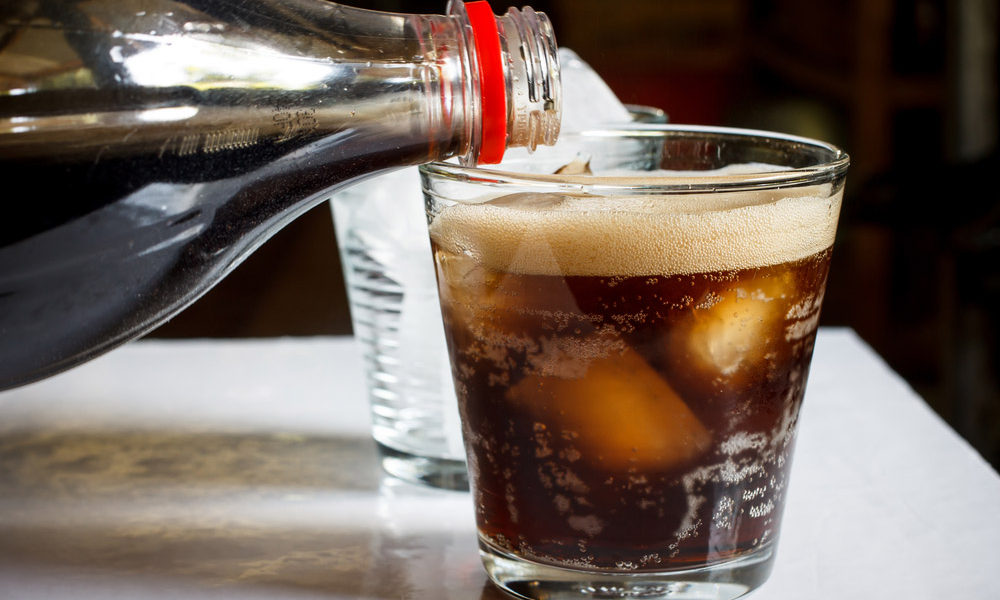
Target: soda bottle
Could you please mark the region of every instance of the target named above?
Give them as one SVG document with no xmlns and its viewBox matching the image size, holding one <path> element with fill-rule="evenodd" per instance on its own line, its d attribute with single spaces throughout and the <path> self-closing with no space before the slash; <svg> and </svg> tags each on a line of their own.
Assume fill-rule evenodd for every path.
<svg viewBox="0 0 1000 600">
<path fill-rule="evenodd" d="M 285 223 L 327 198 L 332 190 L 379 170 L 456 157 L 466 164 L 499 162 L 506 147 L 554 143 L 559 130 L 560 86 L 555 40 L 547 17 L 527 7 L 496 17 L 486 2 L 450 3 L 447 15 L 403 15 L 357 9 L 319 0 L 48 0 L 0 5 L 0 165 L 7 215 L 0 223 L 0 389 L 23 384 L 66 369 L 149 331 L 198 298 Z"/>
</svg>

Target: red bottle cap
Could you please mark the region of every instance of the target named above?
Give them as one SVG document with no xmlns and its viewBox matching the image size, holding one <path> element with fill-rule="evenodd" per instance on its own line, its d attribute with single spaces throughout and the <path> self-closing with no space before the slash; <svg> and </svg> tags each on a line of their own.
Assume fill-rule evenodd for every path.
<svg viewBox="0 0 1000 600">
<path fill-rule="evenodd" d="M 494 164 L 501 162 L 505 151 L 507 130 L 507 111 L 506 90 L 499 35 L 495 15 L 486 0 L 478 0 L 464 4 L 471 25 L 475 42 L 480 82 L 482 127 L 481 144 L 477 163 Z"/>
</svg>

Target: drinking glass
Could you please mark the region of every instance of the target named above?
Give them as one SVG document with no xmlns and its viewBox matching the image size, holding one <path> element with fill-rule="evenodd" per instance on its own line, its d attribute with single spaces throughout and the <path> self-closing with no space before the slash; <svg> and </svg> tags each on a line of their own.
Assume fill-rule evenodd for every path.
<svg viewBox="0 0 1000 600">
<path fill-rule="evenodd" d="M 437 278 L 470 475 L 482 559 L 492 581 L 524 598 L 735 598 L 761 585 L 772 568 L 788 486 L 798 415 L 806 384 L 849 160 L 839 149 L 818 141 L 769 132 L 688 126 L 635 125 L 578 135 L 576 153 L 560 147 L 490 171 L 437 163 L 421 167 Z"/>
<path fill-rule="evenodd" d="M 456 402 L 451 379 L 420 190 L 420 179 L 416 168 L 406 168 L 369 179 L 337 192 L 330 201 L 348 296 L 354 335 L 362 355 L 372 420 L 372 432 L 384 471 L 401 479 L 447 489 L 467 490 L 468 482 Z"/>
</svg>

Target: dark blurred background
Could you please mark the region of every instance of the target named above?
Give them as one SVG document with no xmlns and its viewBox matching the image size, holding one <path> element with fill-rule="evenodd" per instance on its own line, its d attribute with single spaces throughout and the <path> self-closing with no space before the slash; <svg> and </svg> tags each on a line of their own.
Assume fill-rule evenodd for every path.
<svg viewBox="0 0 1000 600">
<path fill-rule="evenodd" d="M 597 0 L 524 0 L 552 18 L 560 45 L 573 49 L 601 74 L 624 102 L 660 106 L 675 123 L 717 124 L 768 129 L 820 138 L 844 147 L 853 158 L 822 324 L 852 327 L 994 466 L 1000 468 L 1000 199 L 994 179 L 1000 175 L 998 152 L 998 0 L 631 0 L 622 3 Z M 324 203 L 280 232 L 203 299 L 152 335 L 163 337 L 224 337 L 349 334 L 351 325 L 329 207 Z M 360 0 L 344 4 L 403 12 L 443 13 L 445 1 Z M 491 1 L 497 13 L 506 7 L 501 0 Z"/>
</svg>

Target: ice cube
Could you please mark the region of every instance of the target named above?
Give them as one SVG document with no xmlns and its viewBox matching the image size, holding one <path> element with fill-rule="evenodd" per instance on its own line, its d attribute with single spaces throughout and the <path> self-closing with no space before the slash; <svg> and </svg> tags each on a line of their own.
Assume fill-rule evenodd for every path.
<svg viewBox="0 0 1000 600">
<path fill-rule="evenodd" d="M 518 273 L 516 269 L 509 269 L 508 265 L 529 265 L 550 273 L 558 273 L 562 270 L 549 248 L 531 245 L 523 247 L 513 239 L 509 247 L 498 249 L 485 242 L 482 236 L 471 235 L 459 242 L 453 237 L 454 247 L 465 248 L 465 252 L 440 251 L 436 257 L 442 301 L 456 322 L 486 343 L 495 343 L 498 348 L 515 337 L 524 339 L 526 345 L 534 345 L 534 331 L 539 320 L 572 322 L 578 327 L 590 327 L 589 321 L 584 317 L 580 323 L 567 315 L 578 315 L 580 311 L 576 298 L 563 280 L 556 278 L 535 278 Z M 522 198 L 526 203 L 551 201 L 544 195 Z"/>
<path fill-rule="evenodd" d="M 559 432 L 563 439 L 570 439 L 584 459 L 596 466 L 623 473 L 629 470 L 662 470 L 686 462 L 707 450 L 711 441 L 711 434 L 669 384 L 634 351 L 626 348 L 622 352 L 591 360 L 583 376 L 569 377 L 564 374 L 530 375 L 508 390 L 508 401 L 526 409 L 550 431 Z"/>
<path fill-rule="evenodd" d="M 450 308 L 463 322 L 476 318 L 471 311 L 476 307 L 492 304 L 489 297 L 494 286 L 489 280 L 489 274 L 473 257 L 463 254 L 439 252 L 435 259 L 438 272 L 439 290 L 442 304 Z"/>
<path fill-rule="evenodd" d="M 711 295 L 695 305 L 687 323 L 679 327 L 671 345 L 675 350 L 683 348 L 688 365 L 714 379 L 726 381 L 741 380 L 751 371 L 756 371 L 765 365 L 769 354 L 783 335 L 785 314 L 788 301 L 796 291 L 790 272 L 741 282 L 723 295 Z"/>
<path fill-rule="evenodd" d="M 592 175 L 593 173 L 590 167 L 590 159 L 579 154 L 573 161 L 561 167 L 555 171 L 555 174 L 566 175 Z"/>
</svg>

